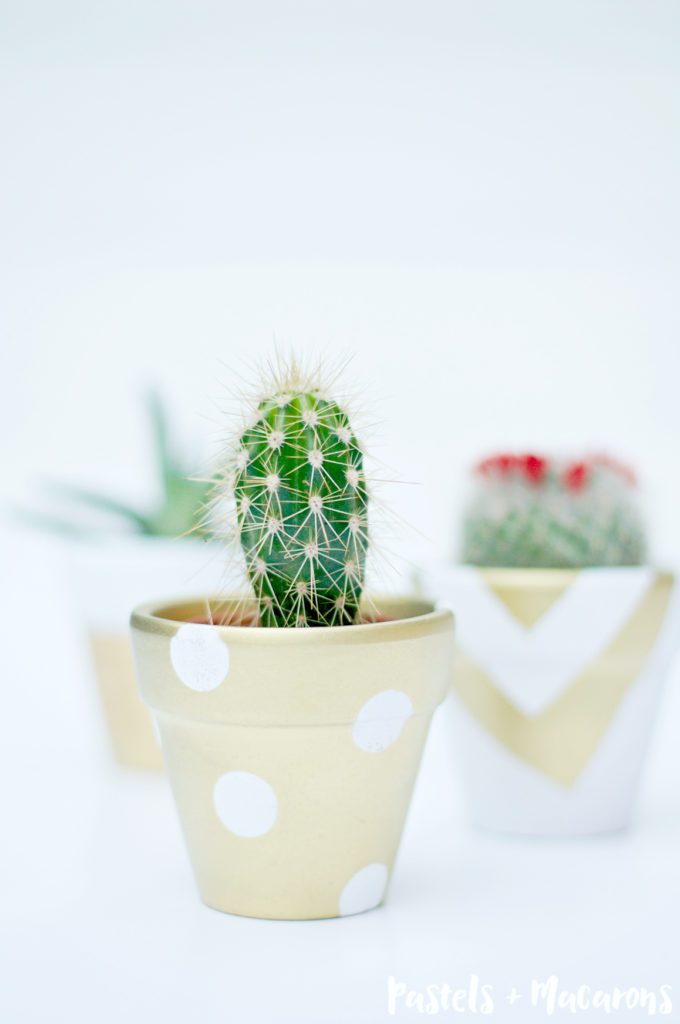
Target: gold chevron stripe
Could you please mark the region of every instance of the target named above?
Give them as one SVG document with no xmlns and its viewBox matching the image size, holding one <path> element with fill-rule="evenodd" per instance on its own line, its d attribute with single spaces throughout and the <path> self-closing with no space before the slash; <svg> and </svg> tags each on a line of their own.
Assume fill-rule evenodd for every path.
<svg viewBox="0 0 680 1024">
<path fill-rule="evenodd" d="M 654 646 L 666 612 L 672 589 L 672 578 L 664 574 L 656 579 L 636 609 L 611 643 L 600 653 L 546 711 L 535 717 L 525 716 L 498 690 L 488 675 L 477 663 L 459 651 L 453 687 L 467 709 L 488 732 L 519 758 L 564 786 L 572 786 L 594 753 L 607 730 L 623 697 L 641 672 Z"/>
<path fill-rule="evenodd" d="M 510 581 L 507 572 L 490 570 L 483 570 L 481 574 L 487 586 L 503 604 L 513 617 L 522 625 L 529 629 L 536 624 L 549 609 L 561 598 L 579 575 L 572 572 L 540 570 L 540 586 L 536 581 L 536 570 L 528 570 L 525 576 L 526 585 L 518 585 L 516 569 Z"/>
</svg>

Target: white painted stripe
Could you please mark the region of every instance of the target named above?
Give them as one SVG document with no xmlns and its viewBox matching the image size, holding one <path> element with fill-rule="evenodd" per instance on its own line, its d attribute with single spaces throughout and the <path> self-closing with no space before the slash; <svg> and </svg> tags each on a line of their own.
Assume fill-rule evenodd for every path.
<svg viewBox="0 0 680 1024">
<path fill-rule="evenodd" d="M 654 571 L 648 568 L 582 570 L 565 592 L 532 627 L 527 628 L 516 620 L 492 590 L 488 588 L 480 571 L 470 567 L 457 567 L 433 573 L 427 581 L 436 598 L 453 609 L 457 619 L 457 638 L 461 649 L 487 672 L 501 692 L 524 714 L 534 716 L 550 706 L 579 673 L 606 648 L 641 602 L 653 579 Z"/>
</svg>

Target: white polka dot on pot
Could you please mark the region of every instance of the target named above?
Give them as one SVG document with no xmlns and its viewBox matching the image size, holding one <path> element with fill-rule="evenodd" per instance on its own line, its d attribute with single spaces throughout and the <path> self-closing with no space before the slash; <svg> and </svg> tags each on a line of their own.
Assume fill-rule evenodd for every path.
<svg viewBox="0 0 680 1024">
<path fill-rule="evenodd" d="M 213 626 L 193 623 L 184 623 L 171 640 L 170 649 L 171 660 L 174 671 L 184 685 L 197 692 L 208 692 L 218 687 L 225 679 L 229 670 L 229 649 Z"/>
<path fill-rule="evenodd" d="M 352 735 L 354 742 L 361 750 L 371 753 L 383 752 L 399 738 L 406 722 L 414 712 L 410 698 L 404 692 L 396 690 L 384 690 L 375 695 L 366 702 L 359 712 L 353 726 Z"/>
<path fill-rule="evenodd" d="M 388 879 L 388 869 L 386 865 L 381 863 L 372 863 L 357 871 L 344 886 L 339 901 L 339 910 L 340 916 L 348 916 L 361 913 L 374 908 L 380 904 L 384 897 Z"/>
<path fill-rule="evenodd" d="M 271 785 L 258 775 L 243 771 L 231 771 L 222 775 L 215 784 L 213 791 L 213 802 L 218 818 L 229 831 L 240 837 L 253 838 L 261 836 L 270 831 L 276 821 L 278 813 L 278 801 L 274 790 Z"/>
</svg>

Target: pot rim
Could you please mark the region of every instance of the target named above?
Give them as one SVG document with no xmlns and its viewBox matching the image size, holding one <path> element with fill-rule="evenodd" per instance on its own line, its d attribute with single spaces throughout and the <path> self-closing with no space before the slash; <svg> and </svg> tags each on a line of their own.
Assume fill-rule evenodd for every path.
<svg viewBox="0 0 680 1024">
<path fill-rule="evenodd" d="M 218 630 L 226 640 L 257 644 L 305 644 L 309 646 L 332 643 L 385 642 L 416 638 L 450 630 L 455 622 L 454 614 L 448 609 L 435 608 L 435 603 L 418 596 L 371 595 L 371 600 L 380 608 L 387 607 L 396 610 L 400 607 L 405 611 L 410 608 L 423 609 L 387 621 L 335 626 L 302 627 L 268 627 L 213 624 L 212 628 Z M 133 629 L 171 638 L 181 626 L 190 622 L 189 618 L 179 614 L 183 610 L 194 609 L 199 612 L 205 609 L 206 600 L 209 605 L 236 602 L 243 605 L 244 595 L 228 594 L 155 600 L 136 606 L 131 615 L 130 624 Z M 177 617 L 167 614 L 174 611 Z"/>
</svg>

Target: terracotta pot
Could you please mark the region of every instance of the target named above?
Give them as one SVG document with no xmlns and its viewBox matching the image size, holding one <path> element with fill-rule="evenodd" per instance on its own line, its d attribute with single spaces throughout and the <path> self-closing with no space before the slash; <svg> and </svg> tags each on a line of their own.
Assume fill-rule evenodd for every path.
<svg viewBox="0 0 680 1024">
<path fill-rule="evenodd" d="M 664 679 L 680 638 L 680 597 L 671 575 L 643 567 L 588 570 L 498 569 L 440 566 L 422 575 L 423 592 L 456 612 L 458 650 L 453 683 L 456 751 L 463 775 L 471 816 L 481 826 L 509 832 L 543 835 L 577 835 L 618 830 L 629 823 Z"/>
<path fill-rule="evenodd" d="M 387 599 L 376 602 L 381 612 L 395 620 L 353 626 L 289 629 L 195 624 L 206 603 L 158 603 L 140 607 L 132 616 L 133 643 L 142 695 L 157 717 L 167 769 L 201 896 L 210 907 L 246 916 L 285 919 L 326 918 L 369 910 L 384 900 L 432 713 L 444 697 L 449 683 L 453 616 L 448 612 L 434 612 L 429 604 L 417 600 Z"/>
</svg>

